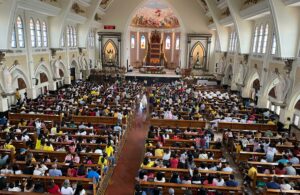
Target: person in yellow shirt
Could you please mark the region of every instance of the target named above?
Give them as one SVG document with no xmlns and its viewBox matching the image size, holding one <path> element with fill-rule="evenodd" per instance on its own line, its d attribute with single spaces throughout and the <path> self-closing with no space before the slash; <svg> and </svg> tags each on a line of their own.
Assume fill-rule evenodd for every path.
<svg viewBox="0 0 300 195">
<path fill-rule="evenodd" d="M 256 167 L 252 166 L 248 171 L 248 176 L 252 181 L 257 173 L 257 171 Z"/>
<path fill-rule="evenodd" d="M 16 90 L 15 97 L 18 103 L 20 103 L 21 97 L 21 95 L 18 88 Z"/>
<path fill-rule="evenodd" d="M 162 157 L 164 153 L 163 149 L 159 148 L 159 146 L 157 146 L 155 150 L 155 156 L 158 157 Z"/>
<path fill-rule="evenodd" d="M 107 158 L 107 154 L 105 153 L 104 152 L 103 156 L 100 156 L 98 162 L 98 164 L 101 168 L 101 175 L 102 173 L 106 174 L 108 170 L 108 163 L 109 165 Z"/>
<path fill-rule="evenodd" d="M 41 133 L 37 139 L 35 147 L 35 150 L 41 150 L 42 144 L 42 136 Z M 45 142 L 43 139 L 43 144 Z"/>
<path fill-rule="evenodd" d="M 44 144 L 43 150 L 46 151 L 54 151 L 54 149 L 51 143 L 50 142 L 49 140 L 46 144 L 45 146 Z"/>
<path fill-rule="evenodd" d="M 239 143 L 236 144 L 236 154 L 238 155 L 242 150 L 242 143 L 240 140 Z"/>
<path fill-rule="evenodd" d="M 270 119 L 267 123 L 269 125 L 275 125 L 275 122 Z"/>
<path fill-rule="evenodd" d="M 23 127 L 27 125 L 27 122 L 23 119 L 21 119 L 21 120 L 18 124 L 19 127 Z"/>
<path fill-rule="evenodd" d="M 142 168 L 146 168 L 144 167 L 149 168 L 150 168 L 154 166 L 155 162 L 154 164 L 154 161 L 150 161 L 148 157 L 145 157 L 143 161 L 143 162 L 140 167 Z"/>
<path fill-rule="evenodd" d="M 105 153 L 107 154 L 108 160 L 109 160 L 111 165 L 114 166 L 115 166 L 115 162 L 114 151 L 113 145 L 112 147 L 110 141 L 105 148 Z"/>
<path fill-rule="evenodd" d="M 6 140 L 6 143 L 5 143 L 3 148 L 7 150 L 13 150 L 14 154 L 16 151 L 15 150 L 15 146 L 12 144 L 12 140 Z"/>
</svg>

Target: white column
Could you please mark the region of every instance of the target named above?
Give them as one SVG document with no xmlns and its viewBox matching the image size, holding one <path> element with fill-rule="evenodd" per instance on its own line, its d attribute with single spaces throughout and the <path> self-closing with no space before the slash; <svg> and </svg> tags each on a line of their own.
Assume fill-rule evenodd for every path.
<svg viewBox="0 0 300 195">
<path fill-rule="evenodd" d="M 35 99 L 37 98 L 37 91 L 35 90 L 38 90 L 35 85 L 35 79 L 33 83 L 32 79 L 35 78 L 34 71 L 34 64 L 32 56 L 32 50 L 33 50 L 31 46 L 31 37 L 30 32 L 28 28 L 30 26 L 26 25 L 28 26 L 25 25 L 24 29 L 25 35 L 25 44 L 27 45 L 26 50 L 27 59 L 28 77 L 28 83 L 27 90 L 28 98 Z M 27 17 L 26 11 L 25 13 L 25 23 L 28 24 L 29 24 L 29 17 Z M 49 78 L 47 79 L 51 79 L 53 78 Z"/>
<path fill-rule="evenodd" d="M 8 111 L 8 98 L 3 98 L 0 94 L 0 112 L 4 112 Z"/>
</svg>

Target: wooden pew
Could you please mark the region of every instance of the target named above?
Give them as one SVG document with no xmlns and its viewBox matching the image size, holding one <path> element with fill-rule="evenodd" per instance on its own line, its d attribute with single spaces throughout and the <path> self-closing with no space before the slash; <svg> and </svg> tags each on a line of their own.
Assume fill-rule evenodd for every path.
<svg viewBox="0 0 300 195">
<path fill-rule="evenodd" d="M 192 151 L 196 150 L 193 148 L 189 148 L 175 147 L 168 147 L 164 146 L 159 148 L 163 149 L 166 150 L 166 149 L 175 150 L 185 151 L 188 150 Z M 214 153 L 214 157 L 217 158 L 221 158 L 222 156 L 222 151 L 218 149 L 205 149 L 206 152 L 210 152 Z M 157 147 L 155 146 L 146 146 L 146 149 L 153 149 L 153 150 Z"/>
<path fill-rule="evenodd" d="M 252 188 L 254 189 L 256 188 L 256 184 L 258 180 L 261 181 L 268 181 L 272 180 L 273 177 L 276 176 L 278 180 L 282 179 L 286 179 L 290 181 L 296 181 L 300 179 L 300 175 L 284 175 L 268 174 L 263 174 L 257 173 L 256 175 L 255 173 L 252 184 L 253 185 Z"/>
<path fill-rule="evenodd" d="M 42 158 L 46 155 L 49 155 L 50 158 L 57 158 L 59 162 L 64 162 L 65 158 L 65 157 L 67 154 L 67 152 L 53 151 L 54 152 L 50 151 L 33 150 L 28 150 L 33 153 L 34 157 L 39 156 Z M 91 157 L 93 162 L 98 162 L 100 155 L 101 154 L 91 153 L 80 153 L 81 162 L 83 157 Z M 75 155 L 75 153 L 71 153 L 74 155 Z"/>
<path fill-rule="evenodd" d="M 172 174 L 172 173 L 176 172 L 180 174 L 188 174 L 190 173 L 188 169 L 184 169 L 166 168 L 150 167 L 144 167 L 143 170 L 147 170 L 153 172 L 164 172 L 165 174 L 166 179 L 170 179 Z M 199 173 L 204 174 L 211 174 L 216 175 L 214 174 L 219 174 L 226 178 L 230 178 L 228 177 L 233 173 L 231 172 L 218 171 L 204 170 L 199 170 Z"/>
<path fill-rule="evenodd" d="M 206 125 L 206 121 L 202 121 L 184 120 L 178 120 L 160 119 L 150 119 L 150 124 L 154 126 L 160 126 L 181 127 L 189 127 L 204 128 Z"/>
<path fill-rule="evenodd" d="M 249 160 L 249 158 L 253 157 L 254 156 L 262 157 L 267 155 L 264 153 L 254 152 L 250 152 L 242 151 L 238 154 L 237 159 L 237 161 L 240 162 L 245 162 Z M 274 160 L 279 159 L 283 156 L 282 155 L 281 153 L 277 153 L 276 155 L 275 153 Z"/>
<path fill-rule="evenodd" d="M 265 162 L 251 161 L 246 162 L 251 165 L 253 165 L 257 167 L 273 167 L 278 165 L 278 163 L 276 162 Z M 300 164 L 293 164 L 292 166 L 296 169 L 300 169 Z"/>
<path fill-rule="evenodd" d="M 166 139 L 165 138 L 164 143 L 165 141 L 164 146 L 171 146 L 175 143 L 179 143 L 186 146 L 192 146 L 196 143 L 195 142 L 194 140 L 180 139 L 176 140 L 172 139 Z M 153 143 L 157 143 L 158 141 L 157 139 L 153 138 L 148 138 L 147 141 L 149 141 Z M 216 143 L 216 141 L 210 141 L 209 144 L 209 146 L 214 146 Z"/>
<path fill-rule="evenodd" d="M 213 163 L 217 164 L 221 162 L 219 159 L 204 159 L 194 158 L 194 161 L 197 166 L 199 166 L 203 163 L 207 164 L 211 164 Z M 162 159 L 162 157 L 156 156 L 150 156 L 149 159 L 151 159 L 153 161 L 157 159 Z"/>
<path fill-rule="evenodd" d="M 38 118 L 44 121 L 61 122 L 62 118 L 62 115 L 52 115 L 36 114 L 27 114 L 13 113 L 9 113 L 8 115 L 8 119 L 11 121 L 20 121 L 21 119 L 28 120 L 28 121 L 32 119 L 34 120 Z"/>
<path fill-rule="evenodd" d="M 243 191 L 241 187 L 230 187 L 210 186 L 201 185 L 189 184 L 178 184 L 170 183 L 150 182 L 146 182 L 142 181 L 144 182 L 140 182 L 141 187 L 144 188 L 149 188 L 162 187 L 163 189 L 163 194 L 168 194 L 168 190 L 169 188 L 173 188 L 175 190 L 175 194 L 178 195 L 183 195 L 185 190 L 183 190 L 183 188 L 190 189 L 193 191 L 196 191 L 200 189 L 206 189 L 212 191 L 220 191 L 224 193 L 225 195 L 230 194 L 243 194 Z"/>
<path fill-rule="evenodd" d="M 291 194 L 295 195 L 296 194 L 300 194 L 300 190 L 287 190 L 271 189 L 266 189 L 263 194 L 266 195 L 278 195 L 287 194 Z"/>
<path fill-rule="evenodd" d="M 251 124 L 235 123 L 223 122 L 219 122 L 218 124 L 218 128 L 221 129 L 232 129 L 249 130 L 255 130 L 266 131 L 268 130 L 275 131 L 277 130 L 277 126 L 276 125 L 260 124 Z"/>
<path fill-rule="evenodd" d="M 72 118 L 72 119 L 75 123 L 79 123 L 84 122 L 85 124 L 89 123 L 94 124 L 101 124 L 112 125 L 116 125 L 117 123 L 117 118 L 113 117 L 101 117 L 85 116 L 77 116 L 73 115 Z"/>
</svg>

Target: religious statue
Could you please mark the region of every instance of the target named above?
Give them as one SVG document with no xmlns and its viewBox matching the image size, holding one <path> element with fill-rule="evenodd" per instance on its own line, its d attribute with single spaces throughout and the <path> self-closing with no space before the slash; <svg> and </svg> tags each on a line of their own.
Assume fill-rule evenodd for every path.
<svg viewBox="0 0 300 195">
<path fill-rule="evenodd" d="M 114 52 L 111 48 L 110 50 L 106 50 L 106 52 L 108 60 L 109 63 L 113 63 L 114 59 Z"/>
<path fill-rule="evenodd" d="M 284 102 L 286 97 L 291 84 L 291 79 L 290 79 L 288 74 L 286 75 L 282 75 L 284 74 L 277 73 L 278 77 L 278 81 L 275 85 L 275 92 L 276 100 L 280 102 Z"/>
<path fill-rule="evenodd" d="M 12 76 L 10 72 L 7 68 L 8 67 L 4 66 L 3 69 L 2 73 L 3 77 L 2 76 L 3 80 L 3 84 L 4 84 L 3 88 L 4 88 L 3 90 L 7 93 L 13 93 L 14 91 L 12 84 L 12 80 L 13 80 Z"/>
<path fill-rule="evenodd" d="M 225 60 L 225 59 L 223 56 L 218 64 L 217 65 L 217 69 L 218 67 L 217 72 L 219 74 L 224 74 Z"/>
<path fill-rule="evenodd" d="M 54 78 L 60 78 L 59 70 L 60 60 L 55 60 L 53 69 L 54 73 Z"/>
<path fill-rule="evenodd" d="M 202 68 L 201 57 L 200 59 L 200 54 L 198 51 L 196 54 L 196 58 L 194 63 L 194 67 L 197 68 Z"/>
<path fill-rule="evenodd" d="M 246 74 L 246 69 L 245 65 L 241 62 L 240 63 L 238 69 L 236 80 L 236 83 L 239 85 L 244 85 L 244 81 Z"/>
</svg>

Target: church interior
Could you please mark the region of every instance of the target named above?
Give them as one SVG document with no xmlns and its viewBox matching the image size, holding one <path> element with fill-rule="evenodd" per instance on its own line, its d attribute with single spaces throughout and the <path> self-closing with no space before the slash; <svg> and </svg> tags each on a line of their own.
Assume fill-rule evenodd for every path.
<svg viewBox="0 0 300 195">
<path fill-rule="evenodd" d="M 16 194 L 107 195 L 165 195 L 300 194 L 300 65 L 300 0 L 0 0 L 0 194 L 12 195 Z"/>
</svg>

